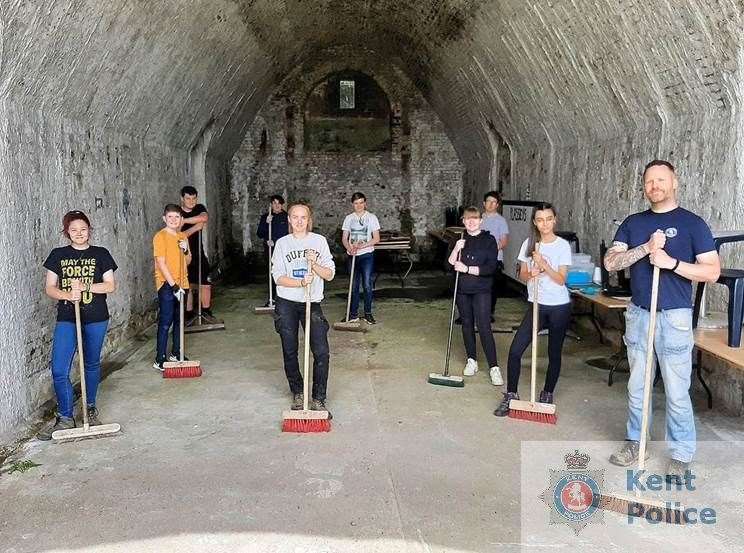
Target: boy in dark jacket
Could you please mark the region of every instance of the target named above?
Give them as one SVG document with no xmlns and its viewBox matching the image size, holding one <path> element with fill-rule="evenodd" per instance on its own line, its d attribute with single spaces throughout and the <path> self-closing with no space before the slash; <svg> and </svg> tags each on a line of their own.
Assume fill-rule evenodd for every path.
<svg viewBox="0 0 744 553">
<path fill-rule="evenodd" d="M 475 324 L 477 324 L 482 346 L 490 368 L 490 377 L 493 385 L 502 385 L 503 381 L 497 361 L 496 348 L 490 325 L 492 282 L 493 275 L 498 269 L 498 245 L 494 237 L 487 231 L 480 229 L 481 215 L 476 207 L 467 207 L 463 213 L 463 223 L 466 229 L 465 238 L 458 240 L 449 258 L 449 262 L 460 275 L 456 299 L 457 306 L 462 322 L 462 330 L 465 349 L 468 358 L 463 374 L 472 377 L 478 370 L 476 355 Z"/>
<path fill-rule="evenodd" d="M 257 230 L 257 236 L 264 241 L 264 249 L 266 257 L 270 260 L 272 255 L 271 252 L 277 240 L 289 234 L 289 226 L 287 213 L 284 209 L 285 199 L 280 195 L 272 195 L 270 199 L 271 203 L 271 210 L 261 216 Z M 273 297 L 276 297 L 276 285 L 272 278 L 271 283 L 273 291 Z M 264 307 L 270 307 L 270 302 L 268 299 Z"/>
</svg>

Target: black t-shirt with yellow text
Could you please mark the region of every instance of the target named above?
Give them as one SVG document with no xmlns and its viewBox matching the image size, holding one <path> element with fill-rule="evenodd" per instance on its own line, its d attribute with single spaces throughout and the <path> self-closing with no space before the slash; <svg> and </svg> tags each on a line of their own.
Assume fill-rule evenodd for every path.
<svg viewBox="0 0 744 553">
<path fill-rule="evenodd" d="M 44 267 L 58 275 L 58 287 L 62 290 L 67 291 L 71 290 L 71 279 L 78 279 L 83 283 L 95 284 L 103 282 L 103 275 L 110 270 L 114 270 L 118 268 L 108 249 L 97 246 L 91 246 L 83 250 L 78 250 L 69 245 L 53 249 L 44 263 Z M 97 294 L 82 291 L 81 296 L 81 318 L 83 323 L 98 322 L 110 319 L 106 301 L 106 294 Z M 74 307 L 73 303 L 65 300 L 59 300 L 58 305 L 57 321 L 75 321 Z"/>
</svg>

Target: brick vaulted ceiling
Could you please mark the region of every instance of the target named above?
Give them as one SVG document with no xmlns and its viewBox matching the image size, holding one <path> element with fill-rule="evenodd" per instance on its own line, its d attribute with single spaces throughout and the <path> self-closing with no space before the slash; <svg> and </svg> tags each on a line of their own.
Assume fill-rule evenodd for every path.
<svg viewBox="0 0 744 553">
<path fill-rule="evenodd" d="M 709 113 L 732 109 L 737 97 L 742 5 L 741 0 L 180 0 L 92 2 L 88 0 L 4 0 L 0 5 L 0 97 L 96 125 L 179 147 L 191 147 L 210 120 L 217 122 L 212 154 L 229 158 L 259 107 L 285 75 L 301 63 L 344 45 L 365 49 L 400 67 L 417 85 L 444 122 L 464 162 L 489 156 L 488 128 L 495 129 L 512 145 L 610 139 L 657 123 L 676 114 Z"/>
</svg>

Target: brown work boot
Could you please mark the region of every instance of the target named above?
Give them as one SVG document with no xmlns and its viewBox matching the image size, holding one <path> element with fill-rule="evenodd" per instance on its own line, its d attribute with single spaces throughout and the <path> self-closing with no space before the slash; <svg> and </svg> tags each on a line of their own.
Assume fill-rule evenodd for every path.
<svg viewBox="0 0 744 553">
<path fill-rule="evenodd" d="M 304 395 L 301 393 L 293 394 L 293 398 L 291 406 L 291 410 L 302 410 L 304 407 Z"/>
<path fill-rule="evenodd" d="M 87 408 L 88 416 L 88 420 L 89 426 L 97 426 L 101 424 L 99 417 L 99 413 L 97 409 L 94 405 L 88 405 Z"/>
<path fill-rule="evenodd" d="M 60 430 L 70 429 L 76 427 L 75 422 L 73 418 L 65 417 L 57 415 L 54 423 L 49 424 L 36 435 L 37 439 L 45 441 L 51 440 L 53 432 Z"/>
<path fill-rule="evenodd" d="M 638 463 L 639 455 L 640 442 L 632 440 L 626 440 L 620 449 L 609 457 L 609 462 L 617 466 L 625 467 Z M 646 460 L 650 459 L 650 454 L 647 449 L 645 456 Z"/>
<path fill-rule="evenodd" d="M 665 480 L 668 484 L 680 487 L 686 482 L 690 473 L 690 463 L 671 458 L 668 463 L 665 475 Z"/>
<path fill-rule="evenodd" d="M 310 409 L 316 411 L 326 411 L 328 414 L 328 418 L 329 420 L 333 418 L 331 413 L 325 404 L 325 400 L 313 399 L 311 403 Z"/>
</svg>

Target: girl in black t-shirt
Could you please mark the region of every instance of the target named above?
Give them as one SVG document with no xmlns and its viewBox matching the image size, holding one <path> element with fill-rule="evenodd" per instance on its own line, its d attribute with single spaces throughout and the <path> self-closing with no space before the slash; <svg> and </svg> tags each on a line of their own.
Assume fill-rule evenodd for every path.
<svg viewBox="0 0 744 553">
<path fill-rule="evenodd" d="M 83 347 L 89 424 L 99 425 L 96 397 L 100 376 L 100 356 L 108 325 L 109 316 L 105 295 L 115 290 L 114 272 L 118 267 L 106 248 L 89 245 L 90 223 L 88 218 L 82 211 L 70 211 L 63 217 L 63 234 L 71 241 L 68 246 L 53 249 L 44 263 L 46 274 L 45 292 L 50 297 L 58 301 L 57 318 L 53 340 L 51 369 L 58 406 L 55 424 L 40 433 L 38 438 L 49 440 L 53 431 L 75 427 L 73 416 L 73 390 L 69 375 L 77 346 L 74 301 L 80 302 Z"/>
</svg>

